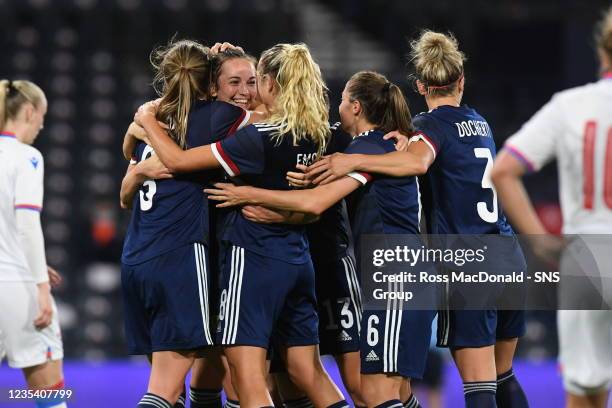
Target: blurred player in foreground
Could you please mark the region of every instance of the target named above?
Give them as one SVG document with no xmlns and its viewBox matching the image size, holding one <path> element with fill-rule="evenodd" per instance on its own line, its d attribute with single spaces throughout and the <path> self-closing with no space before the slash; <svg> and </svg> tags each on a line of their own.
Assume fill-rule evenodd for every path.
<svg viewBox="0 0 612 408">
<path fill-rule="evenodd" d="M 567 234 L 612 234 L 612 8 L 609 8 L 597 32 L 597 49 L 601 66 L 601 81 L 558 93 L 515 134 L 507 141 L 494 166 L 492 177 L 504 207 L 517 229 L 523 234 L 546 234 L 546 230 L 537 216 L 520 180 L 523 174 L 540 170 L 546 163 L 556 158 L 558 163 L 560 186 L 560 198 L 564 221 L 563 232 Z M 612 378 L 612 312 L 608 310 L 601 311 L 579 310 L 559 310 L 558 315 L 561 363 L 568 408 L 605 407 Z"/>
<path fill-rule="evenodd" d="M 49 279 L 57 280 L 56 272 L 47 268 L 40 216 L 43 199 L 43 159 L 39 151 L 31 146 L 42 128 L 47 108 L 47 100 L 42 90 L 32 82 L 23 80 L 15 81 L 1 80 L 0 86 L 0 272 L 0 341 L 5 350 L 0 350 L 0 359 L 6 352 L 9 366 L 23 370 L 29 389 L 37 392 L 42 398 L 36 398 L 36 406 L 48 408 L 66 408 L 62 368 L 63 350 L 56 306 L 52 297 Z"/>
</svg>

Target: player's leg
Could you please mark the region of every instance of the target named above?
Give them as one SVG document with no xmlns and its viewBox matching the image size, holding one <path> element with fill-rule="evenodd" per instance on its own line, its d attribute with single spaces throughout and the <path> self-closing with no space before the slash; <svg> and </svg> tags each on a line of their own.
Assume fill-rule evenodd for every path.
<svg viewBox="0 0 612 408">
<path fill-rule="evenodd" d="M 362 310 L 360 281 L 352 257 L 348 255 L 339 259 L 314 262 L 316 277 L 316 294 L 318 306 L 319 321 L 320 353 L 333 355 L 337 364 L 344 385 L 354 403 L 358 407 L 365 405 L 361 396 L 359 340 L 361 327 Z"/>
<path fill-rule="evenodd" d="M 359 351 L 354 351 L 335 355 L 334 357 L 343 381 L 345 387 L 356 407 L 364 407 L 365 403 L 361 395 L 361 377 L 360 370 L 361 360 Z"/>
<path fill-rule="evenodd" d="M 277 372 L 271 373 L 271 377 L 275 383 L 275 387 L 278 392 L 278 396 L 282 404 L 285 408 L 312 408 L 313 404 L 303 391 L 294 384 L 291 380 L 288 373 L 286 372 Z"/>
<path fill-rule="evenodd" d="M 470 408 L 474 407 L 483 408 L 496 407 L 496 381 L 495 352 L 494 347 L 496 334 L 497 314 L 494 310 L 445 310 L 439 312 L 438 329 L 438 346 L 449 347 L 463 382 L 466 407 Z"/>
<path fill-rule="evenodd" d="M 612 318 L 612 311 L 561 310 L 558 314 L 558 324 L 560 348 L 560 361 L 564 385 L 567 395 L 566 408 L 601 408 L 605 407 L 612 380 L 610 367 L 612 367 L 612 340 L 611 336 Z"/>
<path fill-rule="evenodd" d="M 322 364 L 319 353 L 318 344 L 319 343 L 317 305 L 315 293 L 315 273 L 311 261 L 300 265 L 291 265 L 291 269 L 295 271 L 295 279 L 287 296 L 277 326 L 277 334 L 278 342 L 286 347 L 280 352 L 283 354 L 289 376 L 292 382 L 305 392 L 315 407 L 339 406 L 338 407 L 348 406 L 341 393 L 331 379 Z"/>
<path fill-rule="evenodd" d="M 513 367 L 512 363 L 518 340 L 518 338 L 509 338 L 505 339 L 497 339 L 495 346 L 495 356 L 497 379 L 496 401 L 499 408 L 527 408 L 529 405 L 525 394 L 520 384 L 513 371 Z"/>
<path fill-rule="evenodd" d="M 189 398 L 191 408 L 218 408 L 222 406 L 221 395 L 222 385 L 225 374 L 225 369 L 221 357 L 222 350 L 218 347 L 214 347 L 207 351 L 205 357 L 196 359 L 193 365 L 189 389 Z"/>
<path fill-rule="evenodd" d="M 32 282 L 3 282 L 0 286 L 0 309 L 5 312 L 0 316 L 0 331 L 3 335 L 3 341 L 8 361 L 10 367 L 22 369 L 29 389 L 40 390 L 62 390 L 64 386 L 62 367 L 63 351 L 56 305 L 52 303 L 53 312 L 51 324 L 40 330 L 34 327 L 33 321 L 38 313 L 37 294 L 37 286 Z M 41 399 L 40 403 L 44 403 L 51 407 L 66 407 L 63 394 L 56 398 Z"/>
<path fill-rule="evenodd" d="M 265 406 L 273 404 L 266 383 L 267 372 L 266 355 L 273 327 L 281 312 L 290 287 L 295 279 L 295 274 L 290 265 L 274 259 L 260 255 L 234 245 L 226 254 L 228 258 L 224 264 L 224 269 L 221 280 L 221 302 L 217 335 L 217 342 L 224 346 L 224 353 L 229 364 L 233 386 L 236 390 L 240 401 L 240 406 Z"/>
<path fill-rule="evenodd" d="M 239 398 L 238 394 L 232 382 L 230 369 L 228 364 L 226 355 L 222 355 L 221 360 L 225 371 L 222 384 L 223 384 L 223 389 L 225 393 L 226 397 L 225 408 L 240 408 Z"/>
<path fill-rule="evenodd" d="M 156 403 L 175 405 L 180 398 L 179 405 L 184 401 L 185 377 L 196 358 L 204 349 L 213 345 L 209 319 L 209 310 L 208 293 L 209 282 L 206 247 L 198 242 L 183 246 L 135 267 L 135 273 L 132 278 L 139 301 L 145 309 L 143 320 L 148 321 L 150 349 L 152 353 L 152 366 L 147 395 L 143 396 L 138 406 L 152 406 Z"/>
</svg>

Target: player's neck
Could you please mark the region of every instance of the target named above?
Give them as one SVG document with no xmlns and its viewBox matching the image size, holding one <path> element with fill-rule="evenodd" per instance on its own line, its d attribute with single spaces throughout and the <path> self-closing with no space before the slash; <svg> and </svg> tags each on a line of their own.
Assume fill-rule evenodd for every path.
<svg viewBox="0 0 612 408">
<path fill-rule="evenodd" d="M 21 135 L 24 133 L 21 128 L 18 124 L 14 122 L 9 120 L 1 130 L 2 133 L 6 133 L 14 135 L 17 140 L 23 143 L 24 141 Z"/>
<path fill-rule="evenodd" d="M 460 99 L 455 95 L 449 95 L 451 96 L 433 97 L 426 97 L 426 102 L 429 110 L 432 110 L 440 106 L 451 106 L 460 107 Z"/>
<path fill-rule="evenodd" d="M 365 132 L 376 128 L 376 125 L 372 124 L 367 121 L 362 119 L 355 123 L 355 125 L 352 133 L 353 137 Z"/>
</svg>

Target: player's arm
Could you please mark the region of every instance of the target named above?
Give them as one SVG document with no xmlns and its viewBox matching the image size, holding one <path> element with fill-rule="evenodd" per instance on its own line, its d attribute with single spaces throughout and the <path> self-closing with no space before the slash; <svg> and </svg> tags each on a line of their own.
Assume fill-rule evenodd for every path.
<svg viewBox="0 0 612 408">
<path fill-rule="evenodd" d="M 252 205 L 248 205 L 243 207 L 241 211 L 244 217 L 253 222 L 268 224 L 275 224 L 275 223 L 299 225 L 308 224 L 318 221 L 319 217 L 315 215 L 289 211 L 275 210 L 261 206 Z"/>
<path fill-rule="evenodd" d="M 434 151 L 425 143 L 421 141 L 415 141 L 404 151 L 399 151 L 383 154 L 349 154 L 339 153 L 326 157 L 310 166 L 307 172 L 307 177 L 314 179 L 313 183 L 324 183 L 355 171 L 383 174 L 395 177 L 405 177 L 425 174 L 435 158 Z"/>
<path fill-rule="evenodd" d="M 36 328 L 43 328 L 51 324 L 52 312 L 52 299 L 45 253 L 44 239 L 40 217 L 40 213 L 42 209 L 44 166 L 42 157 L 37 151 L 32 160 L 24 158 L 20 170 L 17 174 L 15 198 L 14 204 L 19 243 L 24 252 L 28 266 L 38 290 L 37 298 L 39 311 L 34 321 Z M 36 158 L 36 165 L 33 164 Z"/>
<path fill-rule="evenodd" d="M 285 191 L 277 190 L 269 190 L 248 186 L 237 186 L 226 183 L 216 183 L 214 189 L 206 189 L 205 193 L 209 194 L 209 199 L 223 202 L 216 207 L 227 207 L 239 205 L 258 205 L 283 210 L 292 211 L 320 216 L 324 211 L 359 187 L 361 182 L 359 176 L 363 178 L 368 177 L 360 175 L 355 178 L 351 177 L 345 177 L 325 185 L 318 186 L 314 189 Z"/>
<path fill-rule="evenodd" d="M 131 209 L 134 196 L 142 184 L 147 180 L 169 179 L 173 177 L 166 166 L 162 163 L 156 155 L 153 156 L 143 161 L 136 164 L 131 162 L 122 181 L 120 193 L 120 205 L 122 209 Z"/>
<path fill-rule="evenodd" d="M 143 127 L 148 136 L 149 143 L 153 148 L 156 154 L 171 173 L 175 173 L 192 172 L 202 170 L 218 168 L 220 164 L 213 154 L 210 145 L 202 146 L 183 151 L 171 138 L 165 130 L 160 125 L 155 118 L 156 106 L 156 101 L 143 104 L 138 110 L 135 116 L 135 122 Z"/>
<path fill-rule="evenodd" d="M 536 213 L 534 208 L 521 180 L 526 171 L 524 164 L 517 158 L 506 150 L 502 150 L 497 157 L 491 174 L 491 178 L 495 186 L 500 201 L 503 205 L 504 210 L 506 214 L 518 231 L 524 234 L 546 234 L 546 230 Z"/>
<path fill-rule="evenodd" d="M 522 182 L 521 177 L 527 172 L 537 171 L 556 156 L 556 147 L 565 130 L 565 116 L 563 112 L 562 103 L 559 96 L 555 96 L 545 105 L 515 134 L 506 141 L 504 148 L 496 158 L 491 174 L 491 178 L 495 186 L 501 203 L 510 220 L 520 233 L 527 234 L 545 234 L 546 230 L 537 215 L 534 209 Z"/>
</svg>

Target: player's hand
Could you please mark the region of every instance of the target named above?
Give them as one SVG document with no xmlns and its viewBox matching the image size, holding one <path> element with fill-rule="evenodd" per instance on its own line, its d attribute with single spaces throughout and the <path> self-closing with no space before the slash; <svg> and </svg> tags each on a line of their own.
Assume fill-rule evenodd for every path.
<svg viewBox="0 0 612 408">
<path fill-rule="evenodd" d="M 51 324 L 53 311 L 52 306 L 52 298 L 50 290 L 50 284 L 47 282 L 43 283 L 37 284 L 38 290 L 37 298 L 39 311 L 33 323 L 37 329 L 43 329 Z"/>
<path fill-rule="evenodd" d="M 143 104 L 139 107 L 134 116 L 134 121 L 138 126 L 144 127 L 147 121 L 155 120 L 155 119 L 159 105 L 160 99 L 155 99 L 157 100 L 150 101 Z"/>
<path fill-rule="evenodd" d="M 51 287 L 54 288 L 58 287 L 63 281 L 63 279 L 61 275 L 53 268 L 47 265 L 48 274 L 49 278 L 49 282 Z"/>
<path fill-rule="evenodd" d="M 355 170 L 355 163 L 350 154 L 336 153 L 330 156 L 325 156 L 320 160 L 309 166 L 306 175 L 313 180 L 312 182 L 317 185 L 329 183 L 350 173 Z"/>
<path fill-rule="evenodd" d="M 241 211 L 244 217 L 249 220 L 253 222 L 265 224 L 279 223 L 283 223 L 287 221 L 287 217 L 285 212 L 275 211 L 262 206 L 248 205 L 243 207 Z"/>
<path fill-rule="evenodd" d="M 124 136 L 124 139 L 122 149 L 125 160 L 130 160 L 135 147 L 139 140 L 144 141 L 147 137 L 146 131 L 142 127 L 133 121 L 129 126 Z"/>
<path fill-rule="evenodd" d="M 215 206 L 219 208 L 229 207 L 241 205 L 250 204 L 248 192 L 249 190 L 249 186 L 236 186 L 230 183 L 215 183 L 213 188 L 204 189 L 204 191 L 208 196 L 209 200 L 218 201 L 222 202 Z"/>
<path fill-rule="evenodd" d="M 211 54 L 215 55 L 228 49 L 235 49 L 241 52 L 245 52 L 242 48 L 238 46 L 234 46 L 234 45 L 228 42 L 225 42 L 221 43 L 217 42 L 210 48 Z"/>
<path fill-rule="evenodd" d="M 155 180 L 162 179 L 166 179 L 173 178 L 172 174 L 169 170 L 161 161 L 157 155 L 152 155 L 151 157 L 143 161 L 139 162 L 136 166 L 136 170 L 139 174 L 145 178 Z"/>
<path fill-rule="evenodd" d="M 407 151 L 407 149 L 409 145 L 409 138 L 401 133 L 399 131 L 395 130 L 384 135 L 383 139 L 386 140 L 393 139 L 395 144 L 395 147 L 397 151 Z"/>
<path fill-rule="evenodd" d="M 294 171 L 287 172 L 286 178 L 290 186 L 298 188 L 305 188 L 311 185 L 312 181 L 305 173 L 308 168 L 306 165 L 299 164 L 295 167 L 300 171 L 292 172 Z"/>
<path fill-rule="evenodd" d="M 534 253 L 537 257 L 551 266 L 557 266 L 564 250 L 567 244 L 565 240 L 561 237 L 549 234 L 539 234 L 530 236 L 531 245 Z"/>
</svg>

